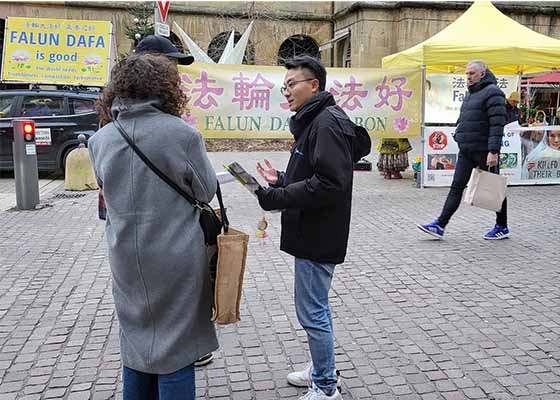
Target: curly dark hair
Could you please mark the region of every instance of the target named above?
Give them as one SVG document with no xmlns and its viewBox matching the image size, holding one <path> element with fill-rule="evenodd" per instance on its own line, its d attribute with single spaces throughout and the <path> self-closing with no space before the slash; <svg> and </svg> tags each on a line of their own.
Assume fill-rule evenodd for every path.
<svg viewBox="0 0 560 400">
<path fill-rule="evenodd" d="M 119 62 L 111 71 L 111 82 L 104 89 L 101 97 L 97 104 L 97 108 L 102 122 L 108 118 L 107 122 L 111 121 L 110 108 L 115 97 L 137 99 L 143 99 L 151 97 L 159 97 L 161 101 L 161 111 L 180 117 L 187 109 L 188 98 L 180 87 L 181 79 L 176 64 L 164 56 L 147 54 L 132 55 Z"/>
<path fill-rule="evenodd" d="M 101 96 L 97 100 L 95 104 L 96 111 L 99 116 L 99 128 L 104 126 L 112 121 L 111 107 L 115 96 L 110 84 L 107 84 L 103 89 Z"/>
</svg>

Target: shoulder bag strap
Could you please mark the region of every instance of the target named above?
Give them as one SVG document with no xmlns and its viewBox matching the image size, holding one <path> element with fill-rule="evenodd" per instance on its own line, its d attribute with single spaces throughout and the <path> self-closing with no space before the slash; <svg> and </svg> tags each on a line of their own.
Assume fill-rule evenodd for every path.
<svg viewBox="0 0 560 400">
<path fill-rule="evenodd" d="M 154 165 L 144 153 L 138 148 L 124 129 L 118 120 L 115 119 L 113 122 L 118 131 L 124 139 L 147 166 L 161 179 L 171 187 L 179 194 L 183 197 L 195 208 L 202 210 L 206 203 L 203 203 L 191 196 L 186 192 Z M 229 225 L 225 209 L 219 184 L 217 181 L 217 189 L 216 193 L 220 208 L 222 224 L 225 232 L 227 232 Z"/>
</svg>

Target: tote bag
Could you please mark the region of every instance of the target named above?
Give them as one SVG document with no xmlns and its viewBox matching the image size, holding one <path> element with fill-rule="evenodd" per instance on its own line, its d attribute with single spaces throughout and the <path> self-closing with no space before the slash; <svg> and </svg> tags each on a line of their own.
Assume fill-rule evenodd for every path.
<svg viewBox="0 0 560 400">
<path fill-rule="evenodd" d="M 220 234 L 217 239 L 217 262 L 215 274 L 213 315 L 212 320 L 221 325 L 236 323 L 240 321 L 240 307 L 243 283 L 249 238 L 249 235 L 230 226 L 228 230 Z"/>
<path fill-rule="evenodd" d="M 501 210 L 502 204 L 506 196 L 507 179 L 501 175 L 489 172 L 476 168 L 472 172 L 464 197 L 464 202 L 468 203 L 469 205 L 497 212 Z"/>
</svg>

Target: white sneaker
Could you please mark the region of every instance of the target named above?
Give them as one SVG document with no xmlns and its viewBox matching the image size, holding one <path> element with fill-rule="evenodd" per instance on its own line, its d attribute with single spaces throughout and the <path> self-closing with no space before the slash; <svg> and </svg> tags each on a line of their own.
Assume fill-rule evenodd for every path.
<svg viewBox="0 0 560 400">
<path fill-rule="evenodd" d="M 203 366 L 208 364 L 213 361 L 214 356 L 212 352 L 209 353 L 203 356 L 194 362 L 194 366 L 197 367 Z"/>
<path fill-rule="evenodd" d="M 301 399 L 298 400 L 343 400 L 343 399 L 338 389 L 336 389 L 334 393 L 330 396 L 326 395 L 323 391 L 314 385 L 313 386 L 305 395 L 299 398 Z"/>
<path fill-rule="evenodd" d="M 304 370 L 292 372 L 287 375 L 287 379 L 288 383 L 294 386 L 301 387 L 307 387 L 311 388 L 313 383 L 312 380 L 312 363 L 309 364 Z M 342 379 L 338 370 L 335 371 L 337 378 L 337 389 L 341 389 Z"/>
<path fill-rule="evenodd" d="M 287 375 L 287 379 L 288 383 L 294 386 L 301 387 L 311 387 L 312 385 L 311 372 L 312 374 L 312 363 L 309 363 L 307 367 L 304 370 L 292 372 Z"/>
</svg>

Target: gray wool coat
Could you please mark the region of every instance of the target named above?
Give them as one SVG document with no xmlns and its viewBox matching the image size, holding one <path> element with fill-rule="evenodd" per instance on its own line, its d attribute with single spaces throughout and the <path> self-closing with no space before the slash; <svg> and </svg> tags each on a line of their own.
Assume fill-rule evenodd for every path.
<svg viewBox="0 0 560 400">
<path fill-rule="evenodd" d="M 199 213 L 185 200 L 144 164 L 111 123 L 102 128 L 91 137 L 88 145 L 98 183 L 102 187 L 107 208 L 106 234 L 110 266 L 112 271 L 114 300 L 120 327 L 121 358 L 125 366 L 145 373 L 168 374 L 187 366 L 205 354 L 217 349 L 218 344 L 211 316 L 212 296 L 203 233 L 199 224 Z M 202 135 L 179 118 L 158 110 L 159 99 L 152 98 L 147 100 L 115 99 L 112 112 L 135 143 L 160 170 L 200 201 L 209 202 L 216 192 L 216 175 L 207 157 Z"/>
</svg>

